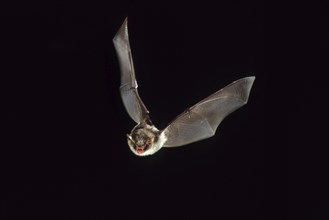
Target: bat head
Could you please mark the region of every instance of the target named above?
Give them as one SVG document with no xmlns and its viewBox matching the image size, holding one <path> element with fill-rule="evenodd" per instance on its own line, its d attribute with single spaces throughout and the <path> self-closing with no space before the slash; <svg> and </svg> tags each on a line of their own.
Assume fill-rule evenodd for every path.
<svg viewBox="0 0 329 220">
<path fill-rule="evenodd" d="M 161 132 L 152 125 L 145 124 L 143 125 L 138 125 L 132 130 L 131 134 L 127 134 L 127 136 L 128 144 L 133 153 L 139 156 L 144 156 L 152 154 L 161 148 L 159 148 L 157 143 L 158 143 L 159 136 Z"/>
</svg>

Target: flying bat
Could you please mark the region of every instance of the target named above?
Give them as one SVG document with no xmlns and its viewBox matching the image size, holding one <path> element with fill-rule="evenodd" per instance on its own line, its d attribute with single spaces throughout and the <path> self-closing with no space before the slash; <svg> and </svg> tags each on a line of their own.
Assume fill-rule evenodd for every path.
<svg viewBox="0 0 329 220">
<path fill-rule="evenodd" d="M 123 103 L 129 115 L 137 124 L 127 136 L 128 144 L 132 152 L 139 156 L 145 156 L 154 154 L 163 147 L 176 147 L 185 145 L 214 136 L 217 128 L 224 118 L 234 111 L 246 104 L 248 100 L 249 94 L 255 78 L 254 76 L 242 78 L 230 84 L 202 100 L 179 115 L 162 130 L 157 129 L 150 120 L 149 113 L 138 93 L 137 84 L 128 34 L 127 17 L 113 39 L 114 46 L 118 57 L 121 74 L 121 79 L 120 92 Z"/>
</svg>

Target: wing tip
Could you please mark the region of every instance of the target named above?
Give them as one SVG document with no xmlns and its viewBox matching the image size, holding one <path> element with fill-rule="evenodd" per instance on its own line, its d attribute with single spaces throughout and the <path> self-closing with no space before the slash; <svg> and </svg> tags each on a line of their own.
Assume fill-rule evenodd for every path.
<svg viewBox="0 0 329 220">
<path fill-rule="evenodd" d="M 247 104 L 249 99 L 249 95 L 253 84 L 256 78 L 255 76 L 248 76 L 250 77 L 246 77 L 240 80 L 244 80 L 245 82 L 244 88 L 245 98 L 243 100 L 245 105 L 246 104 Z"/>
<path fill-rule="evenodd" d="M 128 18 L 127 16 L 124 20 L 124 21 L 117 32 L 113 39 L 113 41 L 114 43 L 122 39 L 125 39 L 123 40 L 128 41 Z"/>
<path fill-rule="evenodd" d="M 250 92 L 253 84 L 256 78 L 255 76 L 249 76 L 247 77 L 246 77 L 239 79 L 235 81 L 231 84 L 229 86 L 237 87 L 239 92 L 238 91 L 239 96 L 238 98 L 242 101 L 243 105 L 247 104 L 248 102 Z"/>
<path fill-rule="evenodd" d="M 247 76 L 249 77 L 245 77 L 245 78 L 250 80 L 253 81 L 256 79 L 256 76 Z"/>
</svg>

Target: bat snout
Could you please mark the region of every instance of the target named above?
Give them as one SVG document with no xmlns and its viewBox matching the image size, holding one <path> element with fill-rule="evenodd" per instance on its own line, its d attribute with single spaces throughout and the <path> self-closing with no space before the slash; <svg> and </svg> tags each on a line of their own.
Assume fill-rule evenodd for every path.
<svg viewBox="0 0 329 220">
<path fill-rule="evenodd" d="M 139 155 L 140 154 L 144 153 L 145 145 L 139 145 L 141 146 L 136 146 L 136 151 Z"/>
</svg>

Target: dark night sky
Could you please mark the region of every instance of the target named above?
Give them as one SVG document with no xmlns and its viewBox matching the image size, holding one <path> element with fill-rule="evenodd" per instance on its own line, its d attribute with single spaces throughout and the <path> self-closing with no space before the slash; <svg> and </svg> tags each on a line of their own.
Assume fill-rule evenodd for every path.
<svg viewBox="0 0 329 220">
<path fill-rule="evenodd" d="M 1 209 L 0 218 L 20 219 L 32 216 L 44 219 L 85 219 L 89 218 L 124 219 L 214 219 L 328 219 L 328 17 L 326 8 L 321 2 L 303 1 L 296 5 L 271 5 L 256 1 L 233 1 L 213 4 L 206 1 L 182 3 L 166 1 L 147 3 L 143 1 L 104 1 L 90 4 L 31 3 L 1 4 L 0 48 L 1 60 L 0 70 L 4 98 L 1 105 L 5 123 L 4 143 L 1 147 Z M 190 106 L 233 81 L 246 76 L 256 75 L 248 104 L 225 119 L 213 138 L 175 149 L 162 149 L 153 156 L 140 158 L 131 153 L 126 142 L 126 135 L 135 125 L 126 113 L 119 94 L 120 74 L 112 39 L 126 16 L 129 16 L 129 32 L 140 95 L 150 111 L 152 122 L 161 129 L 177 115 Z"/>
</svg>

